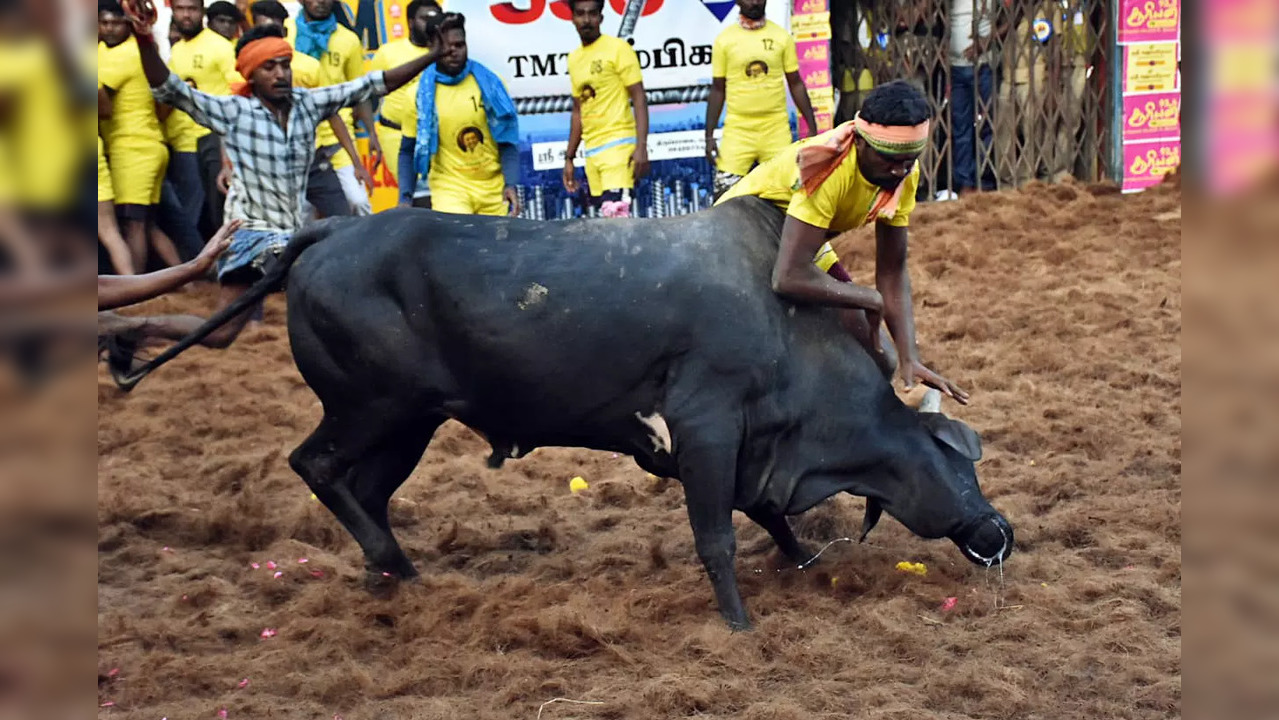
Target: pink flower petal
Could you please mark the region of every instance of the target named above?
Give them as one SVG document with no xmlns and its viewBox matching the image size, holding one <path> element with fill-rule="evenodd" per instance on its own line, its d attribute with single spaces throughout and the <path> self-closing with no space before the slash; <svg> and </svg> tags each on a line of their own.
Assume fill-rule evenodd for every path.
<svg viewBox="0 0 1279 720">
<path fill-rule="evenodd" d="M 957 597 L 947 597 L 941 605 L 941 609 L 943 612 L 952 610 L 956 606 L 957 602 Z"/>
<path fill-rule="evenodd" d="M 315 578 L 323 578 L 325 574 L 321 571 L 310 571 L 310 575 Z"/>
<path fill-rule="evenodd" d="M 260 637 L 265 638 L 269 638 L 274 637 L 277 633 L 276 629 L 268 628 L 264 628 L 260 634 Z"/>
<path fill-rule="evenodd" d="M 227 710 L 224 708 L 218 710 L 217 714 L 219 718 L 225 720 L 228 716 Z"/>
<path fill-rule="evenodd" d="M 175 552 L 168 546 L 164 546 L 163 548 L 162 546 L 162 552 L 169 553 Z"/>
<path fill-rule="evenodd" d="M 252 569 L 260 569 L 261 565 L 259 563 L 255 562 L 251 562 L 250 565 Z"/>
<path fill-rule="evenodd" d="M 273 574 L 273 578 L 278 579 L 283 575 L 282 571 L 277 571 Z"/>
<path fill-rule="evenodd" d="M 389 572 L 385 572 L 385 571 L 381 573 L 383 577 L 391 577 L 391 575 Z"/>
<path fill-rule="evenodd" d="M 237 684 L 237 688 L 242 689 L 246 687 L 250 684 L 250 680 L 248 678 L 244 678 Z"/>
<path fill-rule="evenodd" d="M 303 557 L 305 558 L 300 558 L 296 561 L 300 564 L 305 564 L 310 561 L 308 560 L 310 559 Z"/>
<path fill-rule="evenodd" d="M 120 668 L 113 668 L 108 672 L 107 677 L 112 678 L 116 677 L 120 672 Z"/>
<path fill-rule="evenodd" d="M 105 708 L 112 707 L 115 705 L 114 701 L 107 701 L 105 702 L 100 704 L 100 708 L 101 707 Z"/>
<path fill-rule="evenodd" d="M 266 566 L 269 570 L 274 570 L 278 567 L 274 561 L 267 561 Z"/>
</svg>

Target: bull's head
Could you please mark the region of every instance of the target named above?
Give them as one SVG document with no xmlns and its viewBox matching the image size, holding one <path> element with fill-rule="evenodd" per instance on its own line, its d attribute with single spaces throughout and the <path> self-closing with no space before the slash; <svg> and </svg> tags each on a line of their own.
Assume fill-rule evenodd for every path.
<svg viewBox="0 0 1279 720">
<path fill-rule="evenodd" d="M 964 423 L 939 413 L 920 412 L 917 416 L 926 433 L 910 434 L 915 442 L 896 464 L 891 482 L 883 483 L 868 495 L 861 539 L 873 528 L 882 511 L 886 511 L 914 533 L 925 538 L 950 538 L 971 562 L 985 566 L 1001 562 L 1011 554 L 1013 547 L 1013 530 L 1005 518 L 996 511 L 983 496 L 978 485 L 974 463 L 982 456 L 981 443 L 978 434 Z"/>
</svg>

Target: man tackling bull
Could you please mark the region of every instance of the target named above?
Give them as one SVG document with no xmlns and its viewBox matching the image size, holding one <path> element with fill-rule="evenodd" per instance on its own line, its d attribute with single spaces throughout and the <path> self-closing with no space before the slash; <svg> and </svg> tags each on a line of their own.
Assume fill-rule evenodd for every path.
<svg viewBox="0 0 1279 720">
<path fill-rule="evenodd" d="M 159 53 L 151 30 L 156 16 L 150 0 L 126 0 L 122 4 L 135 31 L 145 75 L 157 100 L 187 112 L 196 122 L 223 136 L 227 154 L 235 168 L 228 217 L 242 222 L 216 269 L 220 286 L 219 309 L 227 307 L 261 277 L 268 261 L 282 251 L 293 232 L 302 226 L 301 201 L 311 161 L 317 126 L 338 110 L 393 91 L 410 81 L 438 58 L 434 45 L 429 53 L 384 72 L 374 72 L 352 81 L 316 89 L 293 88 L 291 62 L 293 51 L 279 27 L 265 26 L 248 30 L 237 45 L 236 67 L 247 82 L 229 96 L 212 96 L 193 89 L 166 66 Z M 131 369 L 134 349 L 148 342 L 182 339 L 202 324 L 205 318 L 192 316 L 128 317 L 109 342 L 109 368 L 117 381 Z M 252 307 L 203 340 L 206 347 L 225 348 L 233 342 L 253 314 Z"/>
<path fill-rule="evenodd" d="M 909 277 L 906 266 L 909 217 L 914 207 L 919 175 L 918 159 L 928 143 L 931 110 L 924 96 L 907 82 L 899 80 L 879 85 L 867 96 L 857 118 L 825 133 L 799 142 L 757 167 L 722 195 L 717 205 L 741 196 L 756 196 L 772 203 L 786 212 L 772 283 L 774 290 L 786 299 L 843 308 L 843 323 L 880 363 L 887 375 L 896 367 L 908 389 L 918 380 L 965 405 L 970 395 L 921 363 L 916 346 Z M 876 289 L 855 284 L 840 265 L 827 237 L 873 223 L 876 229 Z M 896 346 L 896 354 L 882 347 L 879 328 L 882 319 Z"/>
</svg>

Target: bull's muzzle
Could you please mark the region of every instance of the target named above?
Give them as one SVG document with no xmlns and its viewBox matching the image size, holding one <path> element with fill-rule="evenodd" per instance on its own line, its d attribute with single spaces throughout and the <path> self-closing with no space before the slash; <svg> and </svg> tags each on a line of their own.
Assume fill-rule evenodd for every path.
<svg viewBox="0 0 1279 720">
<path fill-rule="evenodd" d="M 975 564 L 988 567 L 996 563 L 1001 563 L 1011 555 L 1014 544 L 1013 529 L 1003 517 L 995 512 L 978 518 L 962 528 L 952 539 L 967 558 Z"/>
</svg>

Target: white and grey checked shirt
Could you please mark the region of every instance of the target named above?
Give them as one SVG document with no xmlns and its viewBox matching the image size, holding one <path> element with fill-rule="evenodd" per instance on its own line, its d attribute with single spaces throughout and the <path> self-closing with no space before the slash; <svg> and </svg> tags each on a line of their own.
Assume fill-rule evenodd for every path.
<svg viewBox="0 0 1279 720">
<path fill-rule="evenodd" d="M 243 229 L 291 233 L 302 226 L 301 200 L 306 187 L 309 168 L 316 149 L 316 127 L 340 109 L 386 93 L 383 73 L 378 70 L 350 82 L 313 89 L 293 88 L 293 103 L 287 118 L 287 134 L 270 110 L 257 97 L 215 96 L 194 90 L 173 73 L 152 93 L 157 100 L 186 112 L 199 124 L 222 136 L 227 154 L 234 167 L 231 191 L 228 195 L 227 219 L 241 219 Z"/>
</svg>

